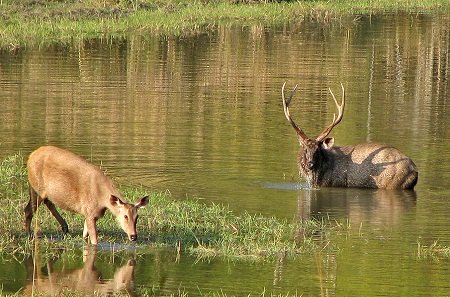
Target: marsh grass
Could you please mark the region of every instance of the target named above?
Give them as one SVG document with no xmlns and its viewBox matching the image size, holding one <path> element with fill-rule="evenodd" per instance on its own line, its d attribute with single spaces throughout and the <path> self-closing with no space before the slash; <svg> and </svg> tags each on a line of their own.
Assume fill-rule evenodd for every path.
<svg viewBox="0 0 450 297">
<path fill-rule="evenodd" d="M 322 222 L 310 220 L 299 222 L 293 222 L 244 213 L 237 216 L 226 207 L 216 204 L 205 204 L 195 200 L 177 201 L 169 201 L 165 195 L 154 195 L 152 201 L 152 207 L 148 209 L 147 219 L 143 228 L 151 229 L 145 241 L 167 244 L 171 246 L 179 246 L 200 257 L 212 257 L 216 256 L 257 258 L 262 257 L 277 257 L 280 253 L 292 256 L 301 253 L 308 252 L 329 239 L 327 232 L 336 226 Z"/>
<path fill-rule="evenodd" d="M 150 0 L 117 1 L 107 0 L 71 1 L 3 0 L 0 5 L 0 47 L 14 49 L 31 46 L 45 46 L 53 43 L 70 44 L 88 38 L 124 37 L 130 34 L 147 34 L 178 35 L 193 34 L 215 30 L 219 24 L 236 24 L 245 26 L 257 24 L 267 26 L 301 22 L 305 19 L 321 22 L 339 22 L 343 19 L 355 20 L 361 14 L 369 15 L 383 13 L 420 13 L 433 12 L 443 14 L 450 14 L 450 3 L 446 0 L 417 0 L 413 1 L 393 0 L 317 1 L 238 1 L 216 0 L 193 1 L 181 0 L 162 1 Z"/>
<path fill-rule="evenodd" d="M 347 227 L 336 222 L 312 220 L 282 220 L 248 213 L 236 214 L 224 206 L 195 199 L 173 200 L 169 193 L 147 193 L 143 187 L 122 186 L 121 190 L 130 202 L 146 194 L 150 195 L 150 205 L 140 210 L 140 217 L 138 221 L 139 247 L 166 247 L 198 256 L 199 258 L 222 257 L 242 259 L 264 259 L 280 257 L 294 257 L 299 254 L 306 253 L 320 249 L 334 247 L 330 242 L 330 234 L 345 231 Z M 28 201 L 27 176 L 22 155 L 18 154 L 4 159 L 0 166 L 0 197 L 3 202 L 0 206 L 0 231 L 3 235 L 0 240 L 0 254 L 22 255 L 30 253 L 33 249 L 34 240 L 22 231 L 23 221 L 23 209 Z M 72 250 L 79 250 L 84 243 L 82 238 L 83 216 L 61 211 L 62 216 L 68 221 L 70 234 L 63 236 L 60 227 L 45 206 L 41 206 L 33 219 L 33 225 L 40 226 L 44 236 L 40 241 L 42 253 L 51 255 L 61 249 Z M 110 213 L 106 212 L 105 216 L 98 221 L 99 238 L 102 243 L 115 242 L 127 243 L 126 235 L 119 227 Z"/>
<path fill-rule="evenodd" d="M 418 241 L 417 244 L 417 258 L 420 259 L 430 259 L 437 260 L 445 258 L 450 259 L 450 247 L 446 246 L 440 245 L 438 241 L 434 241 L 431 245 L 427 246 L 428 245 L 424 245 Z"/>
</svg>

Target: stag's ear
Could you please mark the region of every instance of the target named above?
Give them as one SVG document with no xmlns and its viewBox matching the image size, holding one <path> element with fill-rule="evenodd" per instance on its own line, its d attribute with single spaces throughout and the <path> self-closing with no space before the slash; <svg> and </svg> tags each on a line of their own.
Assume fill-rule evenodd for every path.
<svg viewBox="0 0 450 297">
<path fill-rule="evenodd" d="M 334 143 L 334 138 L 330 137 L 329 138 L 325 138 L 323 142 L 322 143 L 323 148 L 326 149 L 331 149 L 333 147 Z"/>
</svg>

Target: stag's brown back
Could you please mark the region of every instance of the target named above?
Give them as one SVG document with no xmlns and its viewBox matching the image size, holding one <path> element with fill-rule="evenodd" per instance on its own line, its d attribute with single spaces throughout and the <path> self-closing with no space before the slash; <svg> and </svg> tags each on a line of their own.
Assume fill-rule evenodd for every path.
<svg viewBox="0 0 450 297">
<path fill-rule="evenodd" d="M 330 161 L 335 165 L 328 171 L 324 175 L 318 183 L 323 186 L 373 188 L 390 189 L 412 189 L 416 185 L 418 177 L 417 168 L 413 161 L 402 153 L 397 149 L 391 146 L 375 143 L 365 143 L 357 145 L 342 147 L 335 146 L 330 149 Z"/>
</svg>

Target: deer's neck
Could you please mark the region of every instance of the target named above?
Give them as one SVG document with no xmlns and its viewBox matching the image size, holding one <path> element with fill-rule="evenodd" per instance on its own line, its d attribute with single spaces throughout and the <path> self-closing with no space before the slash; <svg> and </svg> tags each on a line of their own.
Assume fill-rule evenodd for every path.
<svg viewBox="0 0 450 297">
<path fill-rule="evenodd" d="M 335 163 L 339 158 L 339 153 L 333 148 L 328 150 L 322 150 L 320 158 L 313 169 L 308 169 L 302 160 L 301 161 L 302 156 L 299 156 L 299 174 L 307 180 L 311 187 L 330 186 L 333 184 Z"/>
</svg>

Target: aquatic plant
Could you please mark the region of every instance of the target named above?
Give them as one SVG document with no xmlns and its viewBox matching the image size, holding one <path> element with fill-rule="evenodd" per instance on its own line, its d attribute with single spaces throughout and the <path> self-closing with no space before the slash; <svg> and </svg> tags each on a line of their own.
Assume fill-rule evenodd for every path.
<svg viewBox="0 0 450 297">
<path fill-rule="evenodd" d="M 432 259 L 437 260 L 441 258 L 450 258 L 450 247 L 441 245 L 438 241 L 434 241 L 431 245 L 425 245 L 418 241 L 417 244 L 417 258 L 420 259 Z"/>
</svg>

